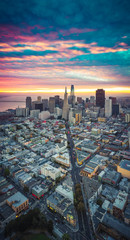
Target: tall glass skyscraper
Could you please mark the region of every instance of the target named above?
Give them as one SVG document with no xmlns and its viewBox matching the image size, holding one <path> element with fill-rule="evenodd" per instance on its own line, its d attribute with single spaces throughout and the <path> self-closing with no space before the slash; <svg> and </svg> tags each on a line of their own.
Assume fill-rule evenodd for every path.
<svg viewBox="0 0 130 240">
<path fill-rule="evenodd" d="M 71 85 L 71 95 L 74 95 L 74 85 Z"/>
<path fill-rule="evenodd" d="M 31 97 L 26 97 L 26 108 L 29 108 L 30 111 L 32 108 L 32 101 Z"/>
<path fill-rule="evenodd" d="M 104 108 L 105 104 L 105 90 L 101 89 L 97 89 L 96 92 L 96 106 L 103 108 Z"/>
</svg>

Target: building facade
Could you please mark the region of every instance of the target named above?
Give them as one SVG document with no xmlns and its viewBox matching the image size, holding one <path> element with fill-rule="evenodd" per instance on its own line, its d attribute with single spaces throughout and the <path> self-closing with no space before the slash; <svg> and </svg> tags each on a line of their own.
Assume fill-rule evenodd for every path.
<svg viewBox="0 0 130 240">
<path fill-rule="evenodd" d="M 96 92 L 96 106 L 103 108 L 104 108 L 105 104 L 105 90 L 101 89 L 97 89 Z"/>
</svg>

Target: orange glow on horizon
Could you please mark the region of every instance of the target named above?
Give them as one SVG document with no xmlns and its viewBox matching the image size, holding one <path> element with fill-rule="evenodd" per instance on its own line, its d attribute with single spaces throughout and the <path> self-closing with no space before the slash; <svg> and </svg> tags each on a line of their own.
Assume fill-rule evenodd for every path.
<svg viewBox="0 0 130 240">
<path fill-rule="evenodd" d="M 62 93 L 62 95 L 65 91 L 65 88 L 39 88 L 41 89 L 21 90 L 17 89 L 13 90 L 5 90 L 7 89 L 0 90 L 0 93 Z M 111 92 L 109 93 L 125 94 L 130 94 L 130 87 L 115 87 L 111 88 L 102 88 L 104 89 L 106 93 L 107 93 Z M 85 88 L 86 86 L 83 88 L 83 86 L 81 87 L 77 87 L 79 86 L 75 87 L 75 94 L 78 93 L 83 93 L 81 94 L 90 93 L 95 93 L 96 90 L 102 87 L 91 88 L 87 89 Z M 68 93 L 70 93 L 70 85 L 69 88 L 67 90 Z"/>
</svg>

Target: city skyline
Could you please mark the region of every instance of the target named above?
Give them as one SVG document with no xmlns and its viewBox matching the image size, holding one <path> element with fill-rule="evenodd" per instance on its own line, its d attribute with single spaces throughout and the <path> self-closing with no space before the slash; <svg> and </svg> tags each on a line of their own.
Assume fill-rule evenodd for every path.
<svg viewBox="0 0 130 240">
<path fill-rule="evenodd" d="M 86 1 L 75 1 L 69 0 L 64 3 L 61 1 L 39 1 L 31 0 L 29 3 L 23 0 L 17 2 L 13 1 L 5 1 L 1 4 L 0 19 L 0 93 L 38 93 L 51 94 L 55 93 L 64 94 L 64 85 L 68 86 L 75 85 L 75 93 L 88 94 L 93 95 L 98 88 L 103 88 L 108 95 L 122 95 L 126 96 L 130 93 L 129 70 L 129 23 L 128 0 L 121 2 L 119 0 L 113 1 L 100 0 L 99 2 L 95 1 L 91 3 Z"/>
</svg>

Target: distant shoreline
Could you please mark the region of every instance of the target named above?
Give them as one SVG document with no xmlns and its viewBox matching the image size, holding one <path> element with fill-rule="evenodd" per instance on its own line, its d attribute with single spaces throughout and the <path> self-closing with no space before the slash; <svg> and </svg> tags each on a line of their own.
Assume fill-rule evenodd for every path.
<svg viewBox="0 0 130 240">
<path fill-rule="evenodd" d="M 26 102 L 24 101 L 1 101 L 0 99 L 0 102 Z"/>
</svg>

